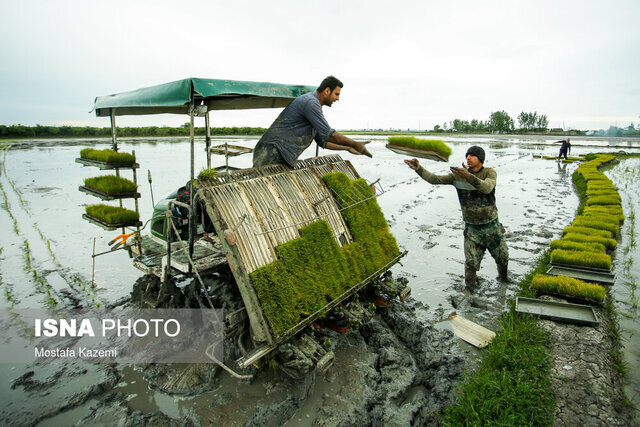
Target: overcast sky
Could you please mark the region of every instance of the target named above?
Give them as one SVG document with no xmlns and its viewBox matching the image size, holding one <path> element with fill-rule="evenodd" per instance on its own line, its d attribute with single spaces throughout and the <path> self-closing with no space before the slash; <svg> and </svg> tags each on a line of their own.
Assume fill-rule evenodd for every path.
<svg viewBox="0 0 640 427">
<path fill-rule="evenodd" d="M 334 128 L 430 128 L 456 118 L 487 120 L 492 111 L 505 110 L 515 119 L 521 111 L 546 113 L 552 127 L 595 129 L 640 123 L 640 0 L 578 1 L 377 0 L 203 1 L 124 1 L 0 0 L 0 124 L 62 124 L 108 126 L 109 120 L 89 114 L 95 97 L 191 77 L 264 81 L 317 86 L 326 75 L 333 74 L 345 82 L 340 101 L 323 110 Z M 268 126 L 280 110 L 253 110 L 212 113 L 212 126 Z M 186 116 L 165 115 L 159 116 L 118 118 L 118 125 L 174 125 L 186 122 Z"/>
</svg>

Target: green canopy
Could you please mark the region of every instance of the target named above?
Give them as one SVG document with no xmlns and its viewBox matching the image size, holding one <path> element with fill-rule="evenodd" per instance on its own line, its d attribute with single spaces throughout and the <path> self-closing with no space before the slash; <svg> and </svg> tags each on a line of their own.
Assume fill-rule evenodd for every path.
<svg viewBox="0 0 640 427">
<path fill-rule="evenodd" d="M 166 113 L 189 114 L 189 105 L 192 94 L 196 105 L 206 105 L 208 110 L 250 109 L 261 108 L 275 108 L 284 107 L 297 97 L 305 93 L 315 90 L 314 86 L 296 85 L 289 85 L 274 83 L 226 80 L 189 78 L 163 84 L 110 95 L 96 97 L 94 107 L 97 116 L 109 116 L 112 108 L 115 116 L 154 114 Z"/>
</svg>

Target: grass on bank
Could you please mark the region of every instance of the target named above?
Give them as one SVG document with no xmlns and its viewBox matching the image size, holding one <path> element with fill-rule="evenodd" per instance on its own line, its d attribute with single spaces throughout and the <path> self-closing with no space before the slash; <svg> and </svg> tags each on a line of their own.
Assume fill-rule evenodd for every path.
<svg viewBox="0 0 640 427">
<path fill-rule="evenodd" d="M 96 218 L 108 224 L 129 224 L 139 221 L 139 213 L 124 208 L 101 204 L 96 205 L 90 205 L 85 208 L 87 214 L 92 217 Z"/>
<path fill-rule="evenodd" d="M 557 294 L 569 297 L 593 301 L 598 303 L 602 303 L 606 295 L 606 291 L 604 287 L 600 285 L 588 283 L 574 278 L 563 276 L 549 276 L 541 274 L 537 274 L 533 279 L 531 285 L 531 289 L 545 293 Z"/>
<path fill-rule="evenodd" d="M 102 150 L 98 150 L 91 148 L 85 148 L 80 151 L 80 155 L 83 159 L 99 161 L 109 163 L 127 164 L 131 164 L 135 163 L 135 157 L 133 154 L 121 152 L 117 152 L 113 150 L 108 149 Z"/>
<path fill-rule="evenodd" d="M 84 182 L 85 187 L 94 189 L 109 195 L 127 194 L 134 193 L 137 189 L 137 185 L 133 182 L 125 178 L 114 175 L 105 175 L 96 177 L 86 178 Z"/>
<path fill-rule="evenodd" d="M 437 152 L 448 158 L 452 154 L 452 149 L 440 140 L 429 140 L 416 138 L 412 136 L 393 136 L 388 138 L 389 144 L 404 147 Z"/>
<path fill-rule="evenodd" d="M 474 373 L 466 373 L 462 382 L 458 386 L 458 398 L 456 403 L 445 408 L 440 415 L 443 424 L 448 426 L 473 425 L 551 425 L 556 404 L 555 394 L 551 385 L 551 370 L 552 364 L 548 336 L 539 328 L 535 317 L 515 312 L 515 307 L 512 302 L 510 309 L 500 317 L 500 329 L 488 347 L 482 351 L 478 370 Z M 538 260 L 533 270 L 520 282 L 518 295 L 526 297 L 535 297 L 535 293 L 529 286 L 533 277 L 546 271 L 549 260 L 549 252 L 545 252 Z"/>
</svg>

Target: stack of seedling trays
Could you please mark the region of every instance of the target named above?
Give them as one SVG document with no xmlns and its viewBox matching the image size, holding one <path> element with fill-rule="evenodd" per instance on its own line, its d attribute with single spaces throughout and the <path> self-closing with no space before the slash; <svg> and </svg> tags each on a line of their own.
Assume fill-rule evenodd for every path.
<svg viewBox="0 0 640 427">
<path fill-rule="evenodd" d="M 613 155 L 593 155 L 574 173 L 574 180 L 579 189 L 585 190 L 586 199 L 582 213 L 577 217 L 572 224 L 564 229 L 562 238 L 551 242 L 551 264 L 545 275 L 535 275 L 530 287 L 539 294 L 551 295 L 572 302 L 590 305 L 602 305 L 607 294 L 605 286 L 613 285 L 616 276 L 611 272 L 612 260 L 611 253 L 617 245 L 616 237 L 624 217 L 618 192 L 613 184 L 598 168 L 602 165 L 613 160 Z M 536 314 L 530 307 L 533 303 L 527 301 L 526 307 L 522 307 L 520 311 Z M 567 307 L 567 313 L 575 312 L 576 307 Z"/>
<path fill-rule="evenodd" d="M 385 147 L 390 150 L 403 155 L 428 159 L 438 161 L 446 162 L 453 151 L 443 141 L 437 140 L 433 140 L 419 139 L 412 136 L 393 136 L 388 138 L 388 142 Z"/>
<path fill-rule="evenodd" d="M 137 191 L 136 169 L 140 166 L 135 162 L 135 154 L 121 153 L 111 150 L 99 150 L 87 148 L 82 150 L 76 162 L 88 166 L 97 167 L 102 170 L 116 170 L 116 175 L 104 175 L 85 179 L 84 185 L 78 187 L 80 191 L 105 201 L 114 200 L 120 200 L 120 206 L 112 206 L 105 204 L 98 204 L 86 206 L 83 218 L 107 230 L 113 230 L 131 226 L 140 227 L 138 206 L 137 199 L 141 196 Z M 122 199 L 135 199 L 135 210 L 125 209 L 122 205 Z M 133 173 L 133 181 L 119 176 L 119 169 L 130 169 Z"/>
</svg>

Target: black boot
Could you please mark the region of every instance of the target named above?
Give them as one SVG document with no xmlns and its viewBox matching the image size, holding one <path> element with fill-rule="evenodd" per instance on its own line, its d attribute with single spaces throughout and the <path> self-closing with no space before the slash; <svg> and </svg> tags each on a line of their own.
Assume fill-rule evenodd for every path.
<svg viewBox="0 0 640 427">
<path fill-rule="evenodd" d="M 465 284 L 467 288 L 470 292 L 474 291 L 477 285 L 476 269 L 475 271 L 474 269 L 467 267 L 465 267 Z"/>
<path fill-rule="evenodd" d="M 506 282 L 510 282 L 510 281 L 508 277 L 508 263 L 503 263 L 505 264 L 497 264 L 498 273 L 499 273 L 498 279 L 501 281 Z"/>
</svg>

